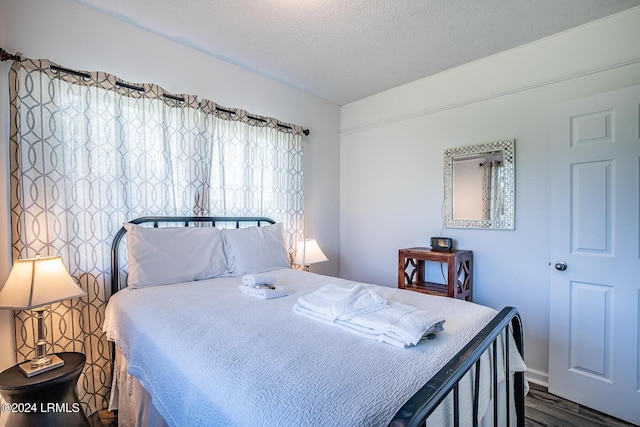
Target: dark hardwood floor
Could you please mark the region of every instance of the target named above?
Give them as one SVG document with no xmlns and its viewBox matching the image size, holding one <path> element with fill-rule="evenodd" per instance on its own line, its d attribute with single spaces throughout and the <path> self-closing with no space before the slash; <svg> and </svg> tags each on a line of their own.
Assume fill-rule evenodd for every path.
<svg viewBox="0 0 640 427">
<path fill-rule="evenodd" d="M 536 426 L 581 427 L 599 427 L 603 426 L 610 427 L 634 426 L 635 425 L 620 420 L 583 406 L 548 393 L 546 388 L 530 383 L 530 389 L 525 401 L 525 413 L 526 417 L 525 426 L 538 427 Z"/>
<path fill-rule="evenodd" d="M 530 390 L 526 398 L 526 417 L 525 426 L 534 427 L 603 427 L 628 427 L 633 425 L 561 398 L 548 393 L 546 388 L 530 383 Z M 117 427 L 117 417 L 109 411 L 100 411 L 91 416 L 91 427 Z"/>
</svg>

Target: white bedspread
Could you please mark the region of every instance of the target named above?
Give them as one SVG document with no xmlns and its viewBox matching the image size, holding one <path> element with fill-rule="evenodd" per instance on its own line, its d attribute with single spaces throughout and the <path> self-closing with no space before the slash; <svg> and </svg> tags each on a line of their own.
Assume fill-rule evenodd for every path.
<svg viewBox="0 0 640 427">
<path fill-rule="evenodd" d="M 463 301 L 366 284 L 386 299 L 397 301 L 437 313 L 446 319 L 445 329 L 432 340 L 425 340 L 410 348 L 402 349 L 370 340 L 296 314 L 291 310 L 299 297 L 331 282 L 341 286 L 354 286 L 355 282 L 287 269 L 271 271 L 280 286 L 286 286 L 290 296 L 268 300 L 257 299 L 238 292 L 241 277 L 213 279 L 188 283 L 120 291 L 111 298 L 107 307 L 104 328 L 108 338 L 116 342 L 129 362 L 129 373 L 138 378 L 152 398 L 154 405 L 170 426 L 219 425 L 262 426 L 371 426 L 386 425 L 402 404 L 432 376 L 496 314 L 496 310 Z"/>
</svg>

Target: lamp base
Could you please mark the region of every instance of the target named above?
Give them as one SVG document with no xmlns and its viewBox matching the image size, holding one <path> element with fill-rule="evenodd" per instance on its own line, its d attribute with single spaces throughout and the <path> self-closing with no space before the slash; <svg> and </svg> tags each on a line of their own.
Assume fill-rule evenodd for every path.
<svg viewBox="0 0 640 427">
<path fill-rule="evenodd" d="M 36 359 L 27 361 L 19 365 L 20 370 L 28 377 L 30 377 L 46 372 L 64 365 L 64 362 L 61 358 L 54 354 L 50 354 L 52 355 L 45 356 L 45 361 L 36 361 Z M 51 362 L 47 363 L 46 358 Z"/>
</svg>

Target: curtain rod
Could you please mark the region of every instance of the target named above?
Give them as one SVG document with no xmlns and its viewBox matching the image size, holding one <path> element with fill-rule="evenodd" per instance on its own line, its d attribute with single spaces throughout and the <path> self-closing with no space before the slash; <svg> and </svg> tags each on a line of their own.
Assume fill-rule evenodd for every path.
<svg viewBox="0 0 640 427">
<path fill-rule="evenodd" d="M 90 74 L 70 69 L 65 68 L 55 65 L 51 65 L 50 68 L 56 72 L 63 72 L 81 77 L 87 80 L 91 78 Z M 133 90 L 144 92 L 144 88 L 133 85 L 119 81 L 116 81 L 116 85 L 122 87 Z M 184 98 L 179 96 L 168 94 L 163 94 L 164 97 L 167 98 L 182 102 L 184 102 Z"/>
<path fill-rule="evenodd" d="M 50 68 L 55 72 L 63 72 L 81 77 L 85 79 L 89 79 L 92 77 L 87 73 L 62 67 L 55 65 L 51 65 Z M 17 61 L 21 61 L 21 57 L 20 54 L 10 54 L 4 49 L 0 47 L 0 61 L 5 61 L 10 60 Z M 144 88 L 123 82 L 117 81 L 116 85 L 133 90 L 144 91 Z M 163 94 L 164 97 L 178 101 L 183 102 L 184 98 L 179 96 L 168 94 Z M 265 119 L 247 114 L 247 117 L 253 120 L 267 123 Z M 235 111 L 218 107 L 215 109 L 229 114 L 236 115 Z M 277 123 L 277 126 L 286 129 L 292 129 L 292 127 L 284 124 Z M 307 136 L 311 133 L 309 129 L 303 129 L 302 133 Z"/>
<path fill-rule="evenodd" d="M 64 72 L 81 77 L 85 79 L 90 79 L 91 76 L 87 73 L 65 68 L 55 65 L 51 65 L 50 68 L 56 72 Z M 122 87 L 132 90 L 144 92 L 144 87 L 137 86 L 127 83 L 119 81 L 116 81 L 116 85 Z M 163 94 L 164 98 L 172 99 L 180 102 L 184 102 L 184 98 L 180 96 L 168 94 Z M 247 115 L 248 118 L 258 122 L 267 123 L 267 120 L 262 118 L 250 115 Z M 236 115 L 235 111 L 219 107 L 216 107 L 216 110 L 224 112 L 231 115 Z M 277 126 L 282 128 L 291 130 L 293 127 L 283 124 L 277 123 Z M 305 135 L 309 135 L 309 130 L 304 128 L 303 132 Z"/>
<path fill-rule="evenodd" d="M 216 107 L 215 110 L 223 112 L 232 115 L 236 115 L 237 113 L 235 111 L 228 109 L 220 107 Z M 247 115 L 248 118 L 253 120 L 262 122 L 266 123 L 268 121 L 262 118 L 250 115 Z M 277 126 L 286 129 L 292 129 L 292 127 L 284 124 L 278 123 L 277 122 Z M 303 129 L 303 134 L 308 136 L 310 132 L 309 129 Z"/>
</svg>

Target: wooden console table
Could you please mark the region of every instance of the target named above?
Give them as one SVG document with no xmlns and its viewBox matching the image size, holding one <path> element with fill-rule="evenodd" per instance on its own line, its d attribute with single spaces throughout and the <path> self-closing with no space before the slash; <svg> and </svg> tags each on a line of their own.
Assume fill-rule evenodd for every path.
<svg viewBox="0 0 640 427">
<path fill-rule="evenodd" d="M 466 250 L 453 250 L 449 252 L 434 251 L 425 247 L 399 249 L 398 264 L 398 288 L 406 289 L 424 293 L 472 301 L 473 277 L 473 252 Z M 447 284 L 441 284 L 425 281 L 425 262 L 447 263 Z"/>
</svg>

